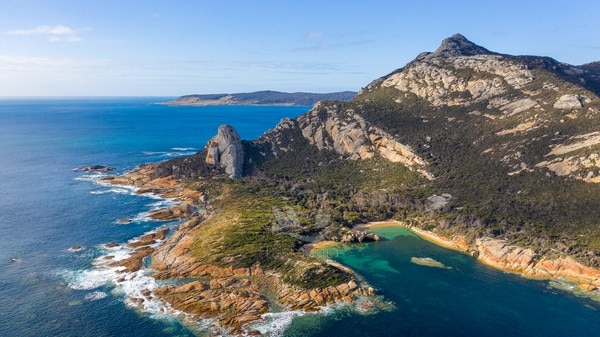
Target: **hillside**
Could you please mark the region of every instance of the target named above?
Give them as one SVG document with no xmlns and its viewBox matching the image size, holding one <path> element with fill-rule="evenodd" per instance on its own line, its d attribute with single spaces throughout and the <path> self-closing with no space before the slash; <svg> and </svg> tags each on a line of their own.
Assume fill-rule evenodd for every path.
<svg viewBox="0 0 600 337">
<path fill-rule="evenodd" d="M 350 101 L 357 93 L 349 91 L 329 93 L 312 93 L 300 92 L 290 93 L 274 91 L 258 91 L 249 93 L 219 94 L 198 94 L 182 96 L 163 104 L 172 105 L 194 106 L 215 105 L 287 105 L 308 106 L 312 105 L 321 100 L 329 100 Z"/>
<path fill-rule="evenodd" d="M 424 236 L 469 253 L 487 263 L 506 270 L 536 277 L 563 277 L 579 283 L 582 289 L 593 290 L 600 286 L 600 144 L 600 104 L 597 63 L 574 67 L 546 57 L 503 55 L 478 46 L 457 34 L 443 41 L 437 51 L 419 54 L 415 60 L 366 86 L 350 101 L 321 101 L 303 116 L 284 120 L 255 141 L 240 140 L 233 126 L 220 126 L 218 133 L 198 154 L 144 167 L 147 176 L 158 181 L 166 179 L 203 195 L 202 207 L 212 213 L 201 219 L 202 226 L 184 226 L 153 255 L 153 262 L 177 277 L 190 277 L 199 266 L 215 265 L 221 268 L 256 268 L 297 289 L 310 291 L 357 282 L 352 274 L 336 266 L 320 262 L 301 253 L 304 244 L 324 240 L 351 242 L 378 239 L 355 229 L 355 225 L 371 221 L 394 219 Z M 317 294 L 304 298 L 311 303 L 319 303 Z"/>
<path fill-rule="evenodd" d="M 597 228 L 598 210 L 592 206 L 598 203 L 600 175 L 600 102 L 597 92 L 591 91 L 599 73 L 590 65 L 575 67 L 545 57 L 501 55 L 476 45 L 459 34 L 445 40 L 435 52 L 421 54 L 406 66 L 370 83 L 351 102 L 323 101 L 306 114 L 292 120 L 283 120 L 278 126 L 255 141 L 245 143 L 244 176 L 249 178 L 294 179 L 312 191 L 327 194 L 324 202 L 336 204 L 340 210 L 330 209 L 339 224 L 348 226 L 357 221 L 381 220 L 387 217 L 402 218 L 409 214 L 429 223 L 426 227 L 451 235 L 459 233 L 467 236 L 469 243 L 485 236 L 505 239 L 509 242 L 532 248 L 541 253 L 553 252 L 575 256 L 587 265 L 600 266 L 600 232 Z M 443 209 L 428 209 L 428 197 L 442 194 L 452 195 Z M 399 203 L 381 202 L 386 211 L 382 211 L 370 203 L 382 195 Z M 354 194 L 361 195 L 361 203 L 355 200 Z M 355 219 L 349 222 L 349 212 Z"/>
</svg>

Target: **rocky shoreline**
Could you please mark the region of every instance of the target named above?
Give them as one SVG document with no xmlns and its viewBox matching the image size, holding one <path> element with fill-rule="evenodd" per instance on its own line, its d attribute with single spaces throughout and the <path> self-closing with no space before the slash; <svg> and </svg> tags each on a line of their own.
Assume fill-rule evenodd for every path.
<svg viewBox="0 0 600 337">
<path fill-rule="evenodd" d="M 151 193 L 180 202 L 172 207 L 151 212 L 150 217 L 159 220 L 186 219 L 169 237 L 167 228 L 147 234 L 128 244 L 128 248 L 134 249 L 128 258 L 112 262 L 110 266 L 120 268 L 120 273 L 133 273 L 142 269 L 145 261 L 151 259 L 149 269 L 153 271 L 152 277 L 159 282 L 169 280 L 168 285 L 141 292 L 142 296 L 128 299 L 130 303 L 141 305 L 148 300 L 157 299 L 169 305 L 173 310 L 185 313 L 188 320 L 199 322 L 207 319 L 217 323 L 212 327 L 220 333 L 253 335 L 261 332 L 251 329 L 252 323 L 259 322 L 264 314 L 269 312 L 295 310 L 305 312 L 315 312 L 327 306 L 338 304 L 351 305 L 362 311 L 374 309 L 376 302 L 374 289 L 356 278 L 338 285 L 312 289 L 305 289 L 291 285 L 283 281 L 283 277 L 275 272 L 264 270 L 260 264 L 247 268 L 224 267 L 197 262 L 191 252 L 194 235 L 204 222 L 212 217 L 215 211 L 207 202 L 206 196 L 197 191 L 185 188 L 184 183 L 170 178 L 152 179 L 153 164 L 147 164 L 121 176 L 104 178 L 105 182 L 116 185 L 136 186 L 138 194 Z M 110 254 L 104 259 L 111 260 Z M 116 281 L 121 283 L 125 278 Z"/>
<path fill-rule="evenodd" d="M 600 270 L 586 266 L 568 257 L 550 258 L 538 255 L 531 249 L 508 244 L 505 240 L 486 237 L 478 239 L 471 245 L 467 244 L 464 236 L 458 235 L 449 238 L 399 221 L 390 221 L 383 223 L 376 223 L 375 226 L 401 226 L 407 228 L 420 237 L 437 245 L 469 254 L 488 266 L 507 272 L 521 275 L 525 277 L 535 279 L 562 280 L 576 284 L 578 289 L 588 293 L 592 296 L 600 296 Z M 362 228 L 374 228 L 367 225 Z"/>
<path fill-rule="evenodd" d="M 275 311 L 297 310 L 304 312 L 314 312 L 333 304 L 353 305 L 360 310 L 372 310 L 376 305 L 375 290 L 354 277 L 349 281 L 338 285 L 312 289 L 304 289 L 293 286 L 283 281 L 283 276 L 271 271 L 264 270 L 260 263 L 248 268 L 225 267 L 198 262 L 191 253 L 195 234 L 216 212 L 207 201 L 207 196 L 196 190 L 186 188 L 184 182 L 171 178 L 153 178 L 155 164 L 147 164 L 121 176 L 105 178 L 105 182 L 116 185 L 136 186 L 138 194 L 151 193 L 177 201 L 175 206 L 150 212 L 149 216 L 157 220 L 186 219 L 169 237 L 167 228 L 144 235 L 126 246 L 134 250 L 128 258 L 112 262 L 110 266 L 120 268 L 120 273 L 132 273 L 144 268 L 144 261 L 151 259 L 149 269 L 153 271 L 152 277 L 159 281 L 169 281 L 167 285 L 141 292 L 141 296 L 128 299 L 130 303 L 141 305 L 146 301 L 158 299 L 177 312 L 183 312 L 190 321 L 199 322 L 208 319 L 215 323 L 213 329 L 230 334 L 260 334 L 252 328 L 253 323 L 260 322 L 264 314 Z M 357 233 L 365 233 L 372 228 L 382 226 L 404 226 L 422 238 L 441 246 L 466 253 L 494 268 L 536 279 L 564 280 L 578 284 L 578 289 L 594 295 L 600 286 L 600 271 L 583 265 L 568 257 L 562 257 L 553 259 L 537 256 L 533 250 L 511 245 L 500 239 L 480 238 L 473 244 L 468 244 L 464 236 L 456 235 L 450 238 L 399 221 L 389 221 L 356 226 Z M 306 254 L 315 246 L 327 245 L 327 242 L 314 242 L 300 249 Z M 347 242 L 362 241 L 354 238 Z M 336 266 L 347 271 L 343 266 Z"/>
</svg>

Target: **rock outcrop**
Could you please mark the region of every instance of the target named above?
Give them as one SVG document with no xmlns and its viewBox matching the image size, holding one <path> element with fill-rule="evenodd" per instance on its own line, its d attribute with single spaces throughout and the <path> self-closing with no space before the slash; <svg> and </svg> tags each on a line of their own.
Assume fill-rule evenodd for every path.
<svg viewBox="0 0 600 337">
<path fill-rule="evenodd" d="M 190 216 L 191 214 L 195 212 L 196 208 L 192 205 L 188 203 L 184 202 L 177 205 L 167 208 L 160 209 L 149 212 L 149 216 L 154 219 L 162 221 L 166 221 L 185 218 Z"/>
<path fill-rule="evenodd" d="M 240 136 L 232 126 L 224 124 L 219 127 L 217 135 L 210 139 L 206 146 L 207 155 L 205 160 L 207 164 L 217 165 L 225 169 L 225 172 L 233 179 L 239 179 L 242 175 L 242 169 L 244 161 L 244 151 Z"/>
<path fill-rule="evenodd" d="M 520 274 L 528 277 L 540 279 L 556 279 L 560 278 L 577 283 L 582 290 L 591 291 L 600 288 L 600 270 L 582 264 L 567 256 L 551 257 L 540 255 L 533 250 L 508 243 L 506 240 L 488 237 L 479 238 L 472 244 L 466 243 L 465 238 L 459 235 L 451 237 L 441 235 L 412 226 L 401 223 L 423 238 L 439 245 L 467 253 L 475 257 L 482 262 L 492 267 L 505 271 Z"/>
<path fill-rule="evenodd" d="M 242 332 L 243 326 L 260 319 L 261 315 L 269 311 L 269 304 L 256 285 L 248 279 L 222 278 L 216 278 L 206 282 L 194 281 L 179 286 L 169 285 L 157 289 L 153 292 L 162 300 L 169 303 L 174 309 L 182 311 L 199 319 L 213 319 L 221 326 L 232 330 L 236 333 Z"/>
<path fill-rule="evenodd" d="M 585 286 L 586 290 L 591 290 L 600 286 L 600 270 L 585 266 L 569 257 L 561 257 L 551 258 L 537 255 L 533 250 L 508 244 L 505 240 L 489 238 L 477 239 L 476 246 L 479 252 L 478 258 L 485 263 L 503 270 L 519 273 L 530 277 L 547 279 L 550 278 L 562 278 Z"/>
<path fill-rule="evenodd" d="M 269 143 L 275 145 L 281 145 L 285 142 L 278 138 L 283 130 L 299 129 L 303 137 L 318 150 L 328 150 L 338 152 L 344 159 L 353 160 L 363 160 L 372 158 L 378 155 L 392 162 L 401 164 L 412 170 L 416 171 L 429 180 L 433 180 L 434 176 L 426 170 L 428 163 L 422 158 L 409 146 L 401 143 L 388 133 L 366 121 L 363 117 L 351 110 L 342 110 L 339 106 L 317 103 L 309 112 L 295 119 L 283 119 L 276 128 L 268 132 L 256 141 L 260 143 Z M 287 148 L 279 146 L 271 149 L 276 156 L 278 152 L 286 152 Z"/>
<path fill-rule="evenodd" d="M 553 107 L 559 109 L 569 110 L 582 108 L 583 106 L 582 99 L 576 95 L 563 95 L 554 103 Z"/>
</svg>

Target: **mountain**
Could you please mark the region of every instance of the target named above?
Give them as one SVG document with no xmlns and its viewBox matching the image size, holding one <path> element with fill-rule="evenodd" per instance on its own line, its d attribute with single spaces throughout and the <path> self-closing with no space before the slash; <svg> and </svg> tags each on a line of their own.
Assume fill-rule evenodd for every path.
<svg viewBox="0 0 600 337">
<path fill-rule="evenodd" d="M 350 101 L 321 101 L 305 114 L 293 119 L 286 119 L 254 141 L 239 140 L 231 126 L 223 126 L 205 149 L 194 155 L 142 167 L 144 180 L 133 174 L 126 182 L 133 185 L 142 180 L 180 187 L 176 195 L 202 194 L 188 200 L 203 207 L 205 213 L 180 229 L 153 254 L 153 263 L 170 277 L 190 277 L 207 265 L 223 268 L 256 268 L 273 277 L 269 284 L 276 284 L 273 301 L 292 308 L 313 309 L 322 304 L 323 289 L 360 284 L 352 273 L 300 253 L 305 244 L 325 240 L 348 242 L 378 239 L 353 227 L 362 223 L 392 219 L 427 238 L 468 253 L 493 266 L 534 277 L 561 277 L 578 283 L 582 290 L 593 290 L 600 286 L 600 107 L 598 62 L 575 67 L 546 57 L 506 55 L 490 51 L 457 34 L 443 41 L 437 51 L 420 54 L 406 65 L 368 84 Z M 217 160 L 228 151 L 237 155 Z M 369 285 L 361 285 L 363 295 Z M 295 301 L 286 296 L 294 292 Z"/>
<path fill-rule="evenodd" d="M 164 104 L 171 105 L 186 105 L 193 106 L 216 105 L 296 105 L 303 106 L 312 105 L 321 100 L 332 100 L 347 101 L 352 99 L 357 93 L 349 91 L 329 93 L 312 93 L 300 92 L 290 93 L 274 91 L 258 91 L 249 93 L 219 94 L 190 95 L 182 96 Z"/>
</svg>

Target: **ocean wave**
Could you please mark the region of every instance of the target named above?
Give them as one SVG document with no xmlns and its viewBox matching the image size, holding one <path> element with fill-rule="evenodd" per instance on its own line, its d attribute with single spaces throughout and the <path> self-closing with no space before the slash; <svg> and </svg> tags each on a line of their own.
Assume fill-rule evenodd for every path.
<svg viewBox="0 0 600 337">
<path fill-rule="evenodd" d="M 118 245 L 103 245 L 99 247 L 100 256 L 92 260 L 93 269 L 77 270 L 69 270 L 59 273 L 66 282 L 69 288 L 76 290 L 94 290 L 104 286 L 113 286 L 113 293 L 118 296 L 123 296 L 127 305 L 137 308 L 153 316 L 176 317 L 181 314 L 154 296 L 152 292 L 160 286 L 154 278 L 150 276 L 150 271 L 145 268 L 129 273 L 123 272 L 123 267 L 115 266 L 115 262 L 121 261 L 130 258 L 135 249 L 123 244 Z M 99 291 L 94 291 L 86 295 L 85 300 L 96 300 L 106 297 L 106 293 Z M 155 232 L 161 228 L 146 232 L 127 243 L 137 242 L 143 236 Z M 158 240 L 151 247 L 157 247 L 162 241 Z"/>
<path fill-rule="evenodd" d="M 107 176 L 107 174 L 99 173 L 92 173 L 90 174 L 84 174 L 74 178 L 74 180 L 85 181 L 90 181 L 94 182 L 102 178 Z"/>
<path fill-rule="evenodd" d="M 170 152 L 165 155 L 168 157 L 173 157 L 186 156 L 190 156 L 196 154 L 196 152 L 194 151 L 187 151 L 183 152 Z"/>
<path fill-rule="evenodd" d="M 171 149 L 171 150 L 178 151 L 192 151 L 197 149 L 193 147 L 174 147 L 172 148 Z"/>
<path fill-rule="evenodd" d="M 172 157 L 189 156 L 195 154 L 197 151 L 196 152 L 194 148 L 172 148 L 173 151 L 142 151 L 142 154 L 158 158 L 167 158 Z"/>
<path fill-rule="evenodd" d="M 84 299 L 88 301 L 93 301 L 102 299 L 107 297 L 109 295 L 104 292 L 100 291 L 95 291 L 85 295 Z"/>
<path fill-rule="evenodd" d="M 139 213 L 132 217 L 123 218 L 114 220 L 114 223 L 118 225 L 122 225 L 137 224 L 148 222 L 155 222 L 159 221 L 151 217 L 150 216 L 150 211 L 144 211 Z"/>
<path fill-rule="evenodd" d="M 126 188 L 114 187 L 113 188 L 101 190 L 93 190 L 89 192 L 92 194 L 98 195 L 105 194 L 110 194 L 108 193 L 117 194 L 132 194 L 131 189 Z"/>
<path fill-rule="evenodd" d="M 174 206 L 180 203 L 176 201 L 176 200 L 168 198 L 161 198 L 157 201 L 146 205 L 148 207 L 152 207 L 153 210 Z"/>
<path fill-rule="evenodd" d="M 250 329 L 254 329 L 260 332 L 261 336 L 269 336 L 273 337 L 278 336 L 282 336 L 285 331 L 290 325 L 294 319 L 301 316 L 306 315 L 306 313 L 299 311 L 288 311 L 284 312 L 280 312 L 268 313 L 262 315 L 260 321 L 250 325 Z"/>
<path fill-rule="evenodd" d="M 93 290 L 110 283 L 110 282 L 114 277 L 116 270 L 104 269 L 92 269 L 90 270 L 64 271 L 60 273 L 67 283 L 68 287 L 75 290 Z"/>
</svg>

